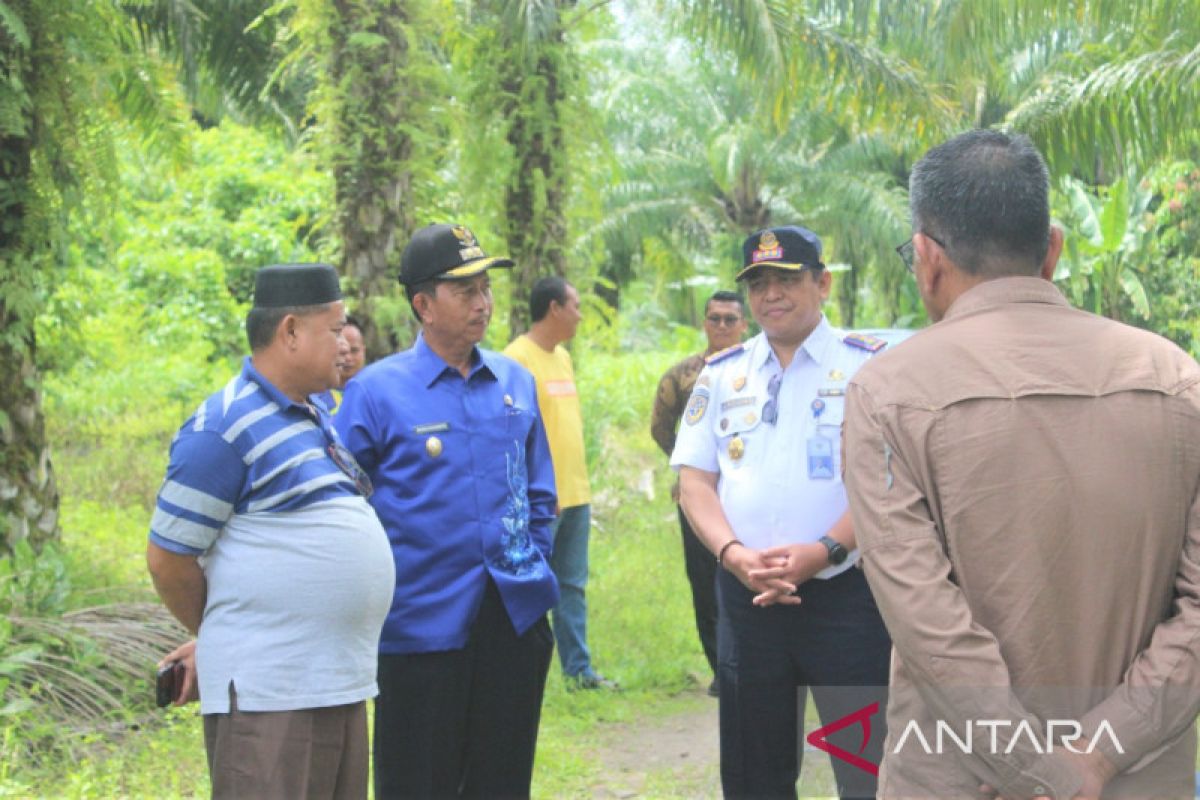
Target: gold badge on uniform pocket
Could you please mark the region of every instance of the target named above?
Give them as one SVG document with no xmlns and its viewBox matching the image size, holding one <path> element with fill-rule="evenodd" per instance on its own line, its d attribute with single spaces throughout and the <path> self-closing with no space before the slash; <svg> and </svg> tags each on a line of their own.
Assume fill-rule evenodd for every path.
<svg viewBox="0 0 1200 800">
<path fill-rule="evenodd" d="M 443 451 L 443 446 L 441 440 L 435 436 L 430 436 L 426 441 L 425 445 L 427 452 L 431 457 L 436 458 L 440 456 Z"/>
<path fill-rule="evenodd" d="M 735 435 L 728 445 L 728 453 L 730 458 L 735 461 L 739 461 L 743 458 L 745 451 L 745 446 L 744 442 L 739 435 Z"/>
</svg>

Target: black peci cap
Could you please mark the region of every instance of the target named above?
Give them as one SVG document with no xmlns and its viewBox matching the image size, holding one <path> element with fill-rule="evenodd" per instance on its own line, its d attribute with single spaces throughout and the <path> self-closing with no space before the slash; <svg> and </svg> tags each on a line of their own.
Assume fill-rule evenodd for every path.
<svg viewBox="0 0 1200 800">
<path fill-rule="evenodd" d="M 509 258 L 487 256 L 479 245 L 473 233 L 463 225 L 433 224 L 416 231 L 402 253 L 399 282 L 406 286 L 412 286 L 433 279 L 451 280 L 471 277 L 491 268 L 510 268 L 514 264 Z"/>
<path fill-rule="evenodd" d="M 271 308 L 321 305 L 342 299 L 338 276 L 334 267 L 328 264 L 308 263 L 273 265 L 259 269 L 256 274 L 253 308 Z"/>
<path fill-rule="evenodd" d="M 823 269 L 821 240 L 815 233 L 801 226 L 785 226 L 761 230 L 747 238 L 743 245 L 743 267 L 736 277 L 738 281 L 745 279 L 751 272 L 761 267 L 773 267 L 786 270 Z"/>
</svg>

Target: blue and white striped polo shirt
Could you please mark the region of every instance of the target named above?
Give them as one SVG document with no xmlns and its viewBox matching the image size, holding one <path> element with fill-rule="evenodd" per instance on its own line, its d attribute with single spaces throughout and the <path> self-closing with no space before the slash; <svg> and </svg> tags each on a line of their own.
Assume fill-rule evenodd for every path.
<svg viewBox="0 0 1200 800">
<path fill-rule="evenodd" d="M 200 555 L 209 549 L 231 515 L 291 511 L 338 497 L 360 495 L 353 480 L 332 458 L 330 447 L 340 447 L 340 440 L 323 408 L 314 402 L 310 407 L 291 400 L 257 372 L 247 356 L 240 374 L 201 404 L 177 434 L 171 448 L 170 461 L 151 522 L 150 540 L 162 548 L 181 554 Z"/>
<path fill-rule="evenodd" d="M 292 401 L 255 370 L 248 358 L 240 375 L 202 404 L 177 435 L 151 524 L 151 542 L 176 553 L 198 556 L 206 581 L 205 608 L 197 639 L 196 661 L 203 715 L 229 712 L 231 687 L 241 710 L 269 712 L 336 706 L 363 701 L 378 694 L 375 677 L 378 638 L 395 588 L 395 572 L 386 535 L 371 507 L 333 457 L 354 472 L 353 457 L 343 449 L 324 409 Z"/>
</svg>

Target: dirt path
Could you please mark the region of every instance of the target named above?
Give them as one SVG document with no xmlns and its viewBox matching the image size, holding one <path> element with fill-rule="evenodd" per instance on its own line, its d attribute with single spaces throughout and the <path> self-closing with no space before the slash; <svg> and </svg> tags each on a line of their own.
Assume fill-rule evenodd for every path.
<svg viewBox="0 0 1200 800">
<path fill-rule="evenodd" d="M 613 724 L 603 732 L 597 756 L 603 765 L 600 773 L 605 777 L 592 786 L 592 796 L 598 798 L 720 798 L 717 702 L 698 688 L 683 710 L 669 715 L 634 722 Z"/>
<path fill-rule="evenodd" d="M 600 763 L 599 778 L 591 786 L 590 796 L 594 798 L 673 800 L 707 800 L 720 797 L 718 710 L 716 699 L 707 697 L 702 687 L 691 691 L 679 710 L 669 714 L 608 725 L 601 734 L 596 756 Z M 797 789 L 800 798 L 827 797 L 837 793 L 828 756 L 805 743 L 803 769 Z M 809 726 L 818 725 L 813 704 L 808 703 Z"/>
</svg>

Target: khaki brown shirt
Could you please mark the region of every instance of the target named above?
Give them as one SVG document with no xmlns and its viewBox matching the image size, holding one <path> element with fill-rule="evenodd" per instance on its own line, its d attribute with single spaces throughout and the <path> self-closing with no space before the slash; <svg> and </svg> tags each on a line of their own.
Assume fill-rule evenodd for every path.
<svg viewBox="0 0 1200 800">
<path fill-rule="evenodd" d="M 1071 797 L 1080 780 L 1062 760 L 1049 754 L 1048 722 L 1073 721 L 1122 772 L 1107 786 L 1106 796 L 1192 797 L 1200 689 L 1200 366 L 1161 337 L 1070 308 L 1053 284 L 1036 278 L 1008 278 L 984 282 L 956 299 L 944 320 L 868 363 L 849 383 L 846 421 L 847 485 L 864 569 L 894 643 L 888 740 L 880 780 L 880 797 L 977 797 L 981 781 L 1012 797 Z M 944 737 L 941 755 L 934 737 L 940 721 L 961 735 L 973 723 L 974 741 L 964 749 Z"/>
<path fill-rule="evenodd" d="M 696 380 L 705 365 L 705 355 L 695 354 L 675 364 L 661 377 L 657 389 L 653 406 L 651 424 L 651 436 L 662 451 L 670 458 L 674 448 L 677 429 Z M 678 479 L 672 487 L 672 499 L 678 502 Z"/>
</svg>

